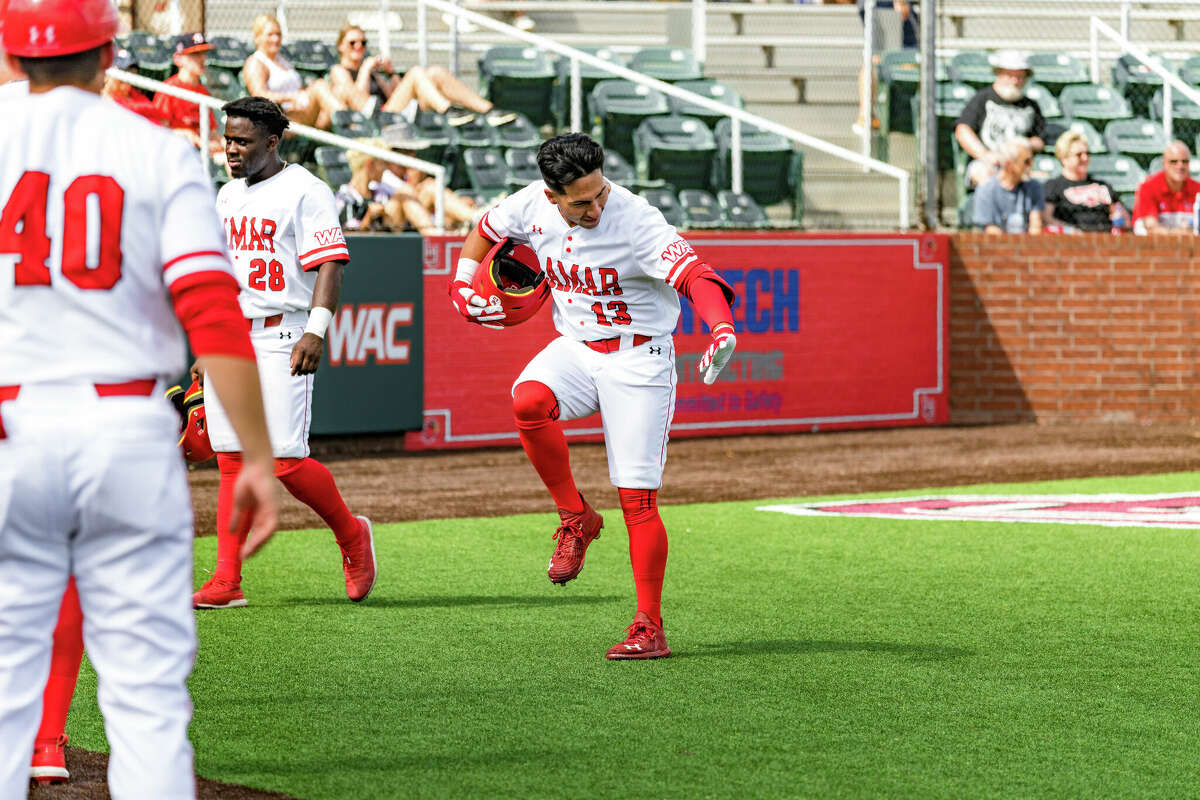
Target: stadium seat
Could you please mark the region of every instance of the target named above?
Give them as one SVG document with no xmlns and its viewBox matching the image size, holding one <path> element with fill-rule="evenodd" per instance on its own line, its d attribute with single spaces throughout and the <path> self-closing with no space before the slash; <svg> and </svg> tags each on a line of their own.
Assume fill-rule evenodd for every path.
<svg viewBox="0 0 1200 800">
<path fill-rule="evenodd" d="M 953 159 L 952 144 L 954 126 L 964 107 L 977 91 L 968 85 L 960 82 L 937 83 L 936 89 L 935 114 L 937 118 L 938 138 L 938 167 L 943 170 L 952 168 Z M 914 95 L 911 101 L 911 115 L 914 120 L 919 119 L 919 95 Z"/>
<path fill-rule="evenodd" d="M 512 148 L 504 151 L 504 159 L 508 169 L 509 191 L 516 191 L 542 178 L 536 160 L 536 149 L 524 148 Z"/>
<path fill-rule="evenodd" d="M 1062 169 L 1061 164 L 1053 154 L 1049 153 L 1041 153 L 1033 155 L 1033 163 L 1031 169 L 1031 176 L 1039 181 L 1044 182 L 1049 179 L 1061 175 Z"/>
<path fill-rule="evenodd" d="M 716 147 L 713 134 L 701 120 L 692 117 L 663 116 L 647 118 L 641 122 L 634 134 L 635 166 L 638 175 L 650 179 L 662 179 L 672 184 L 678 189 L 706 189 L 710 184 L 710 178 Z"/>
<path fill-rule="evenodd" d="M 1066 53 L 1050 52 L 1037 52 L 1029 55 L 1029 64 L 1033 71 L 1033 76 L 1037 83 L 1047 88 L 1047 90 L 1056 95 L 1060 94 L 1066 86 L 1074 84 L 1089 84 L 1091 80 L 1086 67 L 1079 59 Z"/>
<path fill-rule="evenodd" d="M 334 133 L 351 138 L 359 138 L 376 136 L 379 132 L 374 122 L 360 112 L 352 109 L 344 109 L 333 112 L 331 116 L 332 129 Z"/>
<path fill-rule="evenodd" d="M 556 78 L 552 95 L 552 104 L 559 127 L 564 127 L 570 122 L 570 83 L 571 59 L 559 56 L 555 63 Z M 586 119 L 588 112 L 587 108 L 588 96 L 598 82 L 615 78 L 613 74 L 597 67 L 581 62 L 580 67 L 581 100 L 583 107 L 580 114 Z M 625 66 L 625 61 L 619 53 L 608 47 L 580 47 L 579 49 L 602 60 Z"/>
<path fill-rule="evenodd" d="M 1124 54 L 1115 60 L 1111 69 L 1113 86 L 1128 102 L 1131 115 L 1138 117 L 1147 117 L 1149 113 L 1149 103 L 1155 91 L 1163 86 L 1163 79 L 1140 60 L 1129 54 Z M 1172 60 L 1161 54 L 1149 54 L 1170 72 L 1176 72 L 1177 68 Z"/>
<path fill-rule="evenodd" d="M 743 193 L 735 193 L 730 190 L 720 190 L 717 199 L 725 214 L 729 228 L 760 228 L 769 227 L 769 221 L 765 212 L 750 195 Z"/>
<path fill-rule="evenodd" d="M 483 94 L 498 108 L 524 113 L 536 126 L 554 122 L 551 98 L 556 75 L 554 67 L 545 51 L 526 45 L 493 45 L 478 60 L 479 79 Z"/>
<path fill-rule="evenodd" d="M 1056 117 L 1045 119 L 1044 141 L 1047 151 L 1053 150 L 1055 144 L 1060 136 L 1069 129 L 1070 121 L 1064 117 Z"/>
<path fill-rule="evenodd" d="M 1190 86 L 1196 86 L 1200 85 L 1200 55 L 1194 55 L 1187 58 L 1180 64 L 1178 74 L 1183 81 Z"/>
<path fill-rule="evenodd" d="M 669 106 L 665 95 L 656 90 L 626 80 L 603 80 L 596 84 L 589 96 L 589 115 L 593 135 L 607 149 L 614 149 L 630 161 L 634 160 L 633 132 L 644 118 L 669 114 Z"/>
<path fill-rule="evenodd" d="M 330 170 L 345 170 L 348 174 L 349 170 L 348 156 L 343 148 L 335 146 L 320 146 L 315 148 L 314 159 L 317 165 L 318 176 L 335 189 L 345 181 L 334 183 Z"/>
<path fill-rule="evenodd" d="M 675 194 L 671 190 L 664 188 L 657 189 L 644 189 L 637 193 L 661 212 L 668 223 L 678 228 L 683 226 L 684 221 L 683 213 Z"/>
<path fill-rule="evenodd" d="M 1116 120 L 1109 122 L 1104 131 L 1105 141 L 1110 152 L 1123 154 L 1132 158 L 1145 169 L 1155 156 L 1161 156 L 1167 144 L 1167 140 L 1161 124 L 1142 118 L 1126 120 Z"/>
<path fill-rule="evenodd" d="M 213 45 L 213 50 L 208 53 L 206 60 L 206 66 L 229 70 L 240 73 L 246 60 L 254 51 L 253 43 L 230 36 L 215 36 L 210 38 L 209 43 Z"/>
<path fill-rule="evenodd" d="M 316 142 L 308 138 L 292 134 L 288 131 L 280 140 L 277 147 L 277 152 L 280 158 L 289 163 L 303 164 L 313 160 Z"/>
<path fill-rule="evenodd" d="M 651 46 L 641 48 L 633 53 L 628 65 L 629 69 L 668 83 L 677 83 L 681 81 L 695 81 L 703 78 L 703 67 L 689 48 Z"/>
<path fill-rule="evenodd" d="M 1178 139 L 1188 142 L 1193 140 L 1200 132 L 1200 105 L 1176 91 L 1172 91 L 1172 133 L 1170 138 Z M 1164 112 L 1164 89 L 1158 89 L 1151 100 L 1150 109 L 1150 118 L 1163 123 L 1165 129 Z"/>
<path fill-rule="evenodd" d="M 744 102 L 741 96 L 731 87 L 715 80 L 707 79 L 695 81 L 681 81 L 675 84 L 677 88 L 693 92 L 713 101 L 739 109 L 744 108 Z M 726 115 L 687 101 L 668 95 L 668 103 L 672 114 L 680 116 L 690 116 L 702 120 L 711 130 L 720 119 L 726 118 Z"/>
<path fill-rule="evenodd" d="M 1110 184 L 1115 192 L 1119 194 L 1134 192 L 1147 175 L 1144 169 L 1131 157 L 1115 153 L 1092 155 L 1089 166 L 1089 174 Z"/>
<path fill-rule="evenodd" d="M 281 48 L 283 56 L 288 59 L 296 70 L 303 74 L 315 77 L 324 77 L 332 66 L 338 62 L 338 57 L 336 51 L 324 42 L 317 40 L 297 40 L 284 44 Z"/>
<path fill-rule="evenodd" d="M 413 128 L 419 137 L 429 142 L 428 147 L 413 154 L 422 159 L 437 163 L 444 163 L 451 140 L 452 129 L 444 115 L 433 111 L 419 110 L 413 121 Z"/>
<path fill-rule="evenodd" d="M 515 148 L 519 149 L 532 148 L 536 149 L 544 139 L 529 118 L 522 114 L 518 114 L 517 119 L 493 129 L 494 138 L 497 146 L 504 148 Z"/>
<path fill-rule="evenodd" d="M 203 82 L 210 93 L 216 98 L 226 102 L 236 99 L 245 95 L 246 91 L 236 73 L 224 69 L 208 66 L 203 77 Z"/>
<path fill-rule="evenodd" d="M 470 148 L 462 151 L 462 160 L 470 189 L 488 198 L 494 198 L 510 192 L 510 184 L 508 167 L 500 151 L 495 148 Z"/>
<path fill-rule="evenodd" d="M 174 72 L 173 57 L 173 51 L 165 40 L 156 37 L 143 39 L 141 43 L 129 48 L 137 63 L 140 73 L 145 76 L 157 80 L 165 80 Z"/>
<path fill-rule="evenodd" d="M 684 189 L 679 192 L 678 196 L 679 202 L 684 214 L 685 226 L 690 229 L 712 229 L 726 227 L 727 223 L 723 210 L 714 197 L 707 191 L 696 189 Z"/>
<path fill-rule="evenodd" d="M 1123 96 L 1113 89 L 1096 85 L 1070 85 L 1065 88 L 1059 98 L 1065 116 L 1075 120 L 1086 120 L 1101 127 L 1111 120 L 1118 119 L 1127 119 L 1132 117 L 1128 103 Z"/>
<path fill-rule="evenodd" d="M 743 123 L 741 128 L 743 191 L 761 205 L 771 205 L 791 197 L 795 168 L 792 142 L 784 137 Z M 714 133 L 718 154 L 713 166 L 712 187 L 718 190 L 732 188 L 732 121 L 727 118 L 718 122 Z"/>
<path fill-rule="evenodd" d="M 911 100 L 918 92 L 920 72 L 919 53 L 916 49 L 888 50 L 882 54 L 878 74 L 877 93 L 878 117 L 881 123 L 881 133 L 886 134 L 892 131 L 914 133 L 915 127 L 911 110 Z"/>
<path fill-rule="evenodd" d="M 160 40 L 156 34 L 142 30 L 133 30 L 114 37 L 118 47 L 130 50 L 149 44 L 155 44 Z"/>
<path fill-rule="evenodd" d="M 1067 125 L 1067 129 L 1077 131 L 1085 135 L 1088 142 L 1090 154 L 1094 155 L 1108 153 L 1108 148 L 1104 138 L 1094 125 L 1086 120 L 1070 120 Z M 1047 147 L 1052 149 L 1052 143 L 1047 138 Z"/>
<path fill-rule="evenodd" d="M 1057 118 L 1063 115 L 1060 103 L 1055 95 L 1045 86 L 1035 82 L 1029 82 L 1025 88 L 1025 95 L 1037 103 L 1044 118 Z"/>
<path fill-rule="evenodd" d="M 449 187 L 456 190 L 473 186 L 465 159 L 467 152 L 473 149 L 491 150 L 498 147 L 495 131 L 483 118 L 478 117 L 463 125 L 449 128 L 450 134 L 450 145 L 444 153 L 443 161 L 450 171 Z"/>
<path fill-rule="evenodd" d="M 632 190 L 636 181 L 636 174 L 633 168 L 622 155 L 614 150 L 605 150 L 605 157 L 603 169 L 603 173 L 609 180 Z"/>
<path fill-rule="evenodd" d="M 965 84 L 976 89 L 991 85 L 996 78 L 989 60 L 989 54 L 985 51 L 962 51 L 952 57 L 948 65 L 949 78 L 953 82 Z"/>
</svg>

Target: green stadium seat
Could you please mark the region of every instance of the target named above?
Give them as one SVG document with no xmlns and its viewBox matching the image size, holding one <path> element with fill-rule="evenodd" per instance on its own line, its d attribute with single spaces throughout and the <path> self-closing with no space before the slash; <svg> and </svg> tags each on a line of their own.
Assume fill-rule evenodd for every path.
<svg viewBox="0 0 1200 800">
<path fill-rule="evenodd" d="M 728 225 L 722 209 L 713 195 L 706 191 L 697 189 L 683 189 L 678 194 L 679 202 L 684 214 L 685 226 L 690 229 L 712 229 L 723 228 Z"/>
<path fill-rule="evenodd" d="M 219 99 L 226 102 L 236 99 L 245 95 L 246 91 L 237 74 L 225 69 L 208 66 L 203 77 L 203 81 L 210 94 Z"/>
<path fill-rule="evenodd" d="M 1047 150 L 1053 150 L 1054 146 L 1058 139 L 1065 131 L 1069 129 L 1070 120 L 1063 117 L 1056 117 L 1045 119 L 1044 141 Z"/>
<path fill-rule="evenodd" d="M 452 129 L 444 115 L 433 111 L 419 110 L 412 123 L 415 134 L 429 143 L 427 147 L 420 151 L 414 152 L 415 156 L 424 160 L 437 163 L 444 163 L 452 138 Z"/>
<path fill-rule="evenodd" d="M 741 96 L 731 87 L 716 80 L 707 79 L 695 81 L 681 81 L 675 84 L 677 88 L 693 92 L 713 101 L 738 109 L 744 108 L 744 102 Z M 680 116 L 690 116 L 703 120 L 708 127 L 713 128 L 718 121 L 726 117 L 726 115 L 687 101 L 668 95 L 668 103 L 672 114 Z"/>
<path fill-rule="evenodd" d="M 552 95 L 552 103 L 558 126 L 563 128 L 569 123 L 570 111 L 570 81 L 571 59 L 559 56 L 555 63 L 556 78 Z M 580 62 L 581 101 L 583 105 L 582 114 L 586 119 L 588 96 L 598 82 L 616 78 L 613 74 L 594 66 Z M 580 50 L 601 59 L 621 66 L 625 66 L 625 59 L 610 47 L 581 47 Z"/>
<path fill-rule="evenodd" d="M 1149 113 L 1149 105 L 1154 92 L 1163 86 L 1163 79 L 1137 58 L 1129 54 L 1124 54 L 1114 61 L 1111 69 L 1113 86 L 1128 102 L 1131 116 L 1147 117 Z M 1151 54 L 1151 56 L 1170 72 L 1177 72 L 1177 67 L 1171 59 L 1161 54 Z"/>
<path fill-rule="evenodd" d="M 938 157 L 938 169 L 951 169 L 953 162 L 952 140 L 955 123 L 967 103 L 977 90 L 964 83 L 958 82 L 938 83 L 936 87 L 935 114 L 937 119 Z M 919 95 L 914 95 L 911 101 L 911 115 L 914 120 L 919 119 Z"/>
<path fill-rule="evenodd" d="M 556 73 L 554 67 L 545 51 L 526 45 L 493 45 L 478 60 L 479 79 L 483 94 L 498 108 L 524 113 L 536 126 L 553 122 L 552 96 Z"/>
<path fill-rule="evenodd" d="M 1067 129 L 1077 131 L 1084 134 L 1088 141 L 1089 149 L 1091 155 L 1108 153 L 1108 148 L 1104 138 L 1094 125 L 1086 120 L 1070 120 L 1067 125 Z M 1051 143 L 1047 139 L 1047 146 L 1051 148 Z"/>
<path fill-rule="evenodd" d="M 128 48 L 136 60 L 140 73 L 145 76 L 157 80 L 166 80 L 174 71 L 172 47 L 165 41 L 156 37 L 144 39 L 140 44 Z"/>
<path fill-rule="evenodd" d="M 1105 140 L 1110 152 L 1122 154 L 1133 158 L 1145 169 L 1155 156 L 1161 156 L 1167 144 L 1167 140 L 1161 124 L 1144 118 L 1127 120 L 1116 120 L 1109 122 L 1104 131 Z"/>
<path fill-rule="evenodd" d="M 510 191 L 516 191 L 542 178 L 536 159 L 536 149 L 522 148 L 513 148 L 504 151 L 504 158 L 509 174 L 509 185 Z"/>
<path fill-rule="evenodd" d="M 449 188 L 458 189 L 472 186 L 468 166 L 465 161 L 466 153 L 471 150 L 490 150 L 498 147 L 495 131 L 482 117 L 478 117 L 463 125 L 450 128 L 450 145 L 444 153 L 443 161 L 450 170 Z"/>
<path fill-rule="evenodd" d="M 529 118 L 522 114 L 518 114 L 517 119 L 493 129 L 494 137 L 497 146 L 504 148 L 526 149 L 531 148 L 536 149 L 544 139 Z"/>
<path fill-rule="evenodd" d="M 1058 95 L 1066 86 L 1074 84 L 1087 84 L 1091 83 L 1087 68 L 1078 58 L 1066 53 L 1042 51 L 1030 54 L 1029 63 L 1033 71 L 1033 76 L 1037 83 L 1047 88 L 1051 93 Z"/>
<path fill-rule="evenodd" d="M 1172 91 L 1172 138 L 1188 141 L 1192 141 L 1200 132 L 1200 105 L 1176 91 Z M 1151 99 L 1150 110 L 1150 118 L 1160 122 L 1164 122 L 1164 89 L 1159 89 Z"/>
<path fill-rule="evenodd" d="M 206 61 L 206 67 L 228 70 L 240 75 L 246 60 L 254 51 L 254 47 L 240 43 L 235 45 L 226 45 L 218 46 L 214 44 L 214 49 L 207 54 Z"/>
<path fill-rule="evenodd" d="M 717 196 L 718 203 L 722 208 L 728 221 L 728 227 L 735 228 L 758 228 L 769 227 L 769 221 L 765 212 L 755 201 L 751 196 L 745 193 L 736 193 L 729 190 L 721 190 Z"/>
<path fill-rule="evenodd" d="M 636 174 L 634 169 L 622 155 L 614 150 L 605 150 L 605 157 L 603 169 L 603 173 L 609 180 L 632 190 L 636 180 Z"/>
<path fill-rule="evenodd" d="M 1055 118 L 1063 116 L 1061 106 L 1056 96 L 1045 86 L 1036 82 L 1029 82 L 1025 88 L 1025 95 L 1037 103 L 1044 118 Z"/>
<path fill-rule="evenodd" d="M 155 44 L 159 42 L 159 37 L 155 34 L 141 30 L 133 30 L 115 37 L 115 42 L 119 48 L 124 48 L 129 50 L 149 44 Z"/>
<path fill-rule="evenodd" d="M 381 131 L 389 126 L 398 125 L 412 125 L 402 113 L 382 111 L 377 109 L 373 115 L 373 120 L 377 128 Z"/>
<path fill-rule="evenodd" d="M 1052 153 L 1038 153 L 1033 156 L 1033 163 L 1031 169 L 1031 176 L 1036 179 L 1043 182 L 1057 176 L 1061 175 L 1062 171 L 1062 165 Z"/>
<path fill-rule="evenodd" d="M 281 159 L 289 163 L 303 164 L 313 160 L 316 142 L 305 137 L 294 135 L 286 132 L 276 148 Z"/>
<path fill-rule="evenodd" d="M 470 189 L 489 198 L 493 198 L 506 194 L 510 191 L 509 169 L 500 150 L 495 148 L 470 148 L 462 151 L 462 160 Z"/>
<path fill-rule="evenodd" d="M 331 170 L 344 170 L 349 173 L 349 165 L 347 153 L 343 148 L 335 146 L 317 146 L 314 152 L 314 159 L 316 163 L 318 176 L 335 189 L 345 181 L 335 183 L 331 175 Z"/>
<path fill-rule="evenodd" d="M 641 48 L 633 53 L 628 64 L 629 69 L 668 83 L 676 83 L 682 81 L 695 81 L 703 78 L 703 67 L 690 49 L 671 47 L 652 46 Z"/>
<path fill-rule="evenodd" d="M 952 57 L 948 65 L 949 78 L 953 82 L 965 84 L 976 89 L 984 87 L 993 83 L 995 79 L 995 74 L 989 60 L 989 54 L 985 51 L 962 51 Z"/>
<path fill-rule="evenodd" d="M 379 130 L 373 120 L 356 110 L 350 109 L 344 109 L 333 112 L 331 116 L 332 129 L 334 133 L 351 138 L 377 137 Z"/>
<path fill-rule="evenodd" d="M 325 169 L 320 177 L 336 192 L 341 186 L 350 182 L 352 178 L 352 172 L 348 166 L 332 166 Z"/>
<path fill-rule="evenodd" d="M 918 94 L 920 74 L 919 53 L 916 49 L 888 50 L 881 55 L 881 62 L 878 69 L 877 95 L 878 117 L 881 123 L 881 133 L 886 134 L 892 131 L 914 133 L 915 127 L 911 109 L 911 100 Z"/>
<path fill-rule="evenodd" d="M 662 213 L 667 222 L 677 228 L 682 227 L 684 223 L 683 212 L 674 192 L 666 188 L 644 189 L 637 193 Z"/>
<path fill-rule="evenodd" d="M 1200 85 L 1200 55 L 1194 55 L 1185 59 L 1179 66 L 1179 70 L 1178 74 L 1183 81 L 1190 86 L 1196 86 Z"/>
<path fill-rule="evenodd" d="M 1059 98 L 1065 116 L 1075 120 L 1085 120 L 1101 126 L 1114 119 L 1127 119 L 1132 117 L 1128 102 L 1119 92 L 1112 88 L 1090 84 L 1088 85 L 1072 85 L 1065 87 Z"/>
<path fill-rule="evenodd" d="M 589 114 L 593 136 L 599 140 L 605 149 L 616 150 L 628 160 L 634 160 L 633 132 L 645 118 L 669 114 L 669 106 L 665 95 L 654 89 L 624 80 L 603 80 L 596 84 L 589 96 Z"/>
<path fill-rule="evenodd" d="M 678 189 L 706 189 L 709 185 L 716 146 L 713 134 L 701 120 L 691 117 L 663 116 L 647 118 L 640 123 L 634 134 L 635 168 L 639 175 L 651 179 L 662 179 L 672 184 Z"/>
<path fill-rule="evenodd" d="M 1110 153 L 1106 154 L 1091 155 L 1089 167 L 1089 174 L 1110 184 L 1115 192 L 1119 194 L 1134 192 L 1146 177 L 1146 171 L 1132 158 L 1122 154 Z"/>
<path fill-rule="evenodd" d="M 324 42 L 317 40 L 298 40 L 284 44 L 281 48 L 282 54 L 293 66 L 299 72 L 314 77 L 324 77 L 332 66 L 338 62 L 338 56 L 335 50 Z"/>
<path fill-rule="evenodd" d="M 771 205 L 791 198 L 795 151 L 791 141 L 782 136 L 742 123 L 741 128 L 743 191 L 761 205 Z M 714 189 L 729 189 L 732 185 L 732 122 L 727 118 L 716 123 L 715 136 L 718 156 L 713 166 L 712 185 Z"/>
</svg>

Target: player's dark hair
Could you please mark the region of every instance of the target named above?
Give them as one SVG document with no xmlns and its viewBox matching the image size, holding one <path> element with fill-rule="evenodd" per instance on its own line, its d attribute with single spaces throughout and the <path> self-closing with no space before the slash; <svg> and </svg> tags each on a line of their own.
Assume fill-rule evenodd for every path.
<svg viewBox="0 0 1200 800">
<path fill-rule="evenodd" d="M 88 84 L 93 80 L 100 69 L 102 49 L 112 47 L 110 42 L 95 48 L 66 55 L 40 58 L 24 57 L 17 57 L 22 70 L 32 83 L 41 85 Z"/>
<path fill-rule="evenodd" d="M 583 133 L 573 132 L 558 135 L 543 142 L 537 153 L 537 163 L 544 182 L 553 191 L 560 194 L 564 192 L 567 185 L 602 168 L 604 161 L 604 152 L 601 146 L 590 137 Z"/>
<path fill-rule="evenodd" d="M 278 104 L 266 98 L 254 96 L 247 96 L 226 103 L 222 108 L 226 115 L 245 118 L 269 134 L 281 137 L 289 125 L 289 120 Z"/>
</svg>

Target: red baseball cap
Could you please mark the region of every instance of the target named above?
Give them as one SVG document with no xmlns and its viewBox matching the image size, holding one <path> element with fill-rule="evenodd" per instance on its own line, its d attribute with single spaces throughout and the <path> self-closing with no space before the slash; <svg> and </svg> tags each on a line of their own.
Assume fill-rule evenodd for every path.
<svg viewBox="0 0 1200 800">
<path fill-rule="evenodd" d="M 214 49 L 214 46 L 208 42 L 204 34 L 200 32 L 183 33 L 176 37 L 174 50 L 175 54 L 186 54 L 209 51 Z"/>
</svg>

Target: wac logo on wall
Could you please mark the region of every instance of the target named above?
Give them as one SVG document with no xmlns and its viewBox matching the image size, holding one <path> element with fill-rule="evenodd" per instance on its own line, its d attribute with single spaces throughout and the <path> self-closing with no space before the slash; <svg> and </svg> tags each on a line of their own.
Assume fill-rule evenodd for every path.
<svg viewBox="0 0 1200 800">
<path fill-rule="evenodd" d="M 1181 494 L 952 495 L 856 500 L 761 506 L 757 510 L 777 512 L 801 516 L 846 516 L 927 521 L 971 521 L 1097 525 L 1115 527 L 1138 527 L 1200 529 L 1200 493 Z"/>
<path fill-rule="evenodd" d="M 410 303 L 374 304 L 342 305 L 331 320 L 326 337 L 329 361 L 332 366 L 365 364 L 369 358 L 378 364 L 404 364 L 410 361 L 411 339 L 398 337 L 403 332 L 397 329 L 412 326 L 414 318 L 414 305 Z"/>
</svg>

